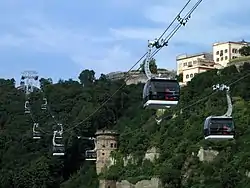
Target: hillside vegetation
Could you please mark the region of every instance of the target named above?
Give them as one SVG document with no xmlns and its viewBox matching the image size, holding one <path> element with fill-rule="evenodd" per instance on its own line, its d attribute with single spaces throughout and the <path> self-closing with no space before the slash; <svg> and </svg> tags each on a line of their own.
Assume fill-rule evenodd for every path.
<svg viewBox="0 0 250 188">
<path fill-rule="evenodd" d="M 116 159 L 116 165 L 111 167 L 103 173 L 101 178 L 117 180 L 126 179 L 134 183 L 142 179 L 147 179 L 155 176 L 160 177 L 165 187 L 208 188 L 230 188 L 237 187 L 242 188 L 249 187 L 250 181 L 246 174 L 250 168 L 249 158 L 250 154 L 250 129 L 249 125 L 250 115 L 250 95 L 249 91 L 250 87 L 250 64 L 244 64 L 239 71 L 233 66 L 220 71 L 213 70 L 195 76 L 189 84 L 181 90 L 181 98 L 178 106 L 166 112 L 166 116 L 177 114 L 176 118 L 166 119 L 158 126 L 154 120 L 154 110 L 142 110 L 142 84 L 123 87 L 97 113 L 85 120 L 92 113 L 122 85 L 125 81 L 108 81 L 103 75 L 94 82 L 94 71 L 84 70 L 79 76 L 80 82 L 71 80 L 65 81 L 61 80 L 55 84 L 50 83 L 47 79 L 41 79 L 41 86 L 49 102 L 50 111 L 41 111 L 40 106 L 43 95 L 39 90 L 31 94 L 33 118 L 39 123 L 44 134 L 43 139 L 36 141 L 32 139 L 32 128 L 33 122 L 30 116 L 24 114 L 24 93 L 14 87 L 15 80 L 0 80 L 0 187 L 5 188 L 17 187 L 22 188 L 51 188 L 63 187 L 72 188 L 98 188 L 98 181 L 93 162 L 84 161 L 84 149 L 91 147 L 87 142 L 77 139 L 77 136 L 92 136 L 97 129 L 115 129 L 119 131 L 119 150 L 113 154 Z M 227 107 L 225 93 L 219 92 L 209 95 L 213 92 L 211 86 L 218 83 L 231 84 L 231 93 L 234 105 L 233 114 L 236 124 L 237 137 L 235 141 L 213 142 L 205 142 L 203 138 L 203 120 L 210 115 L 223 115 Z M 56 122 L 63 123 L 65 131 L 64 138 L 67 156 L 61 158 L 52 156 L 52 129 Z M 201 146 L 205 148 L 210 147 L 220 152 L 214 161 L 208 164 L 199 161 L 196 155 Z M 153 162 L 142 160 L 146 150 L 153 146 L 160 149 L 160 158 Z M 125 167 L 121 159 L 130 154 L 137 160 L 136 164 L 130 163 Z M 191 168 L 187 181 L 183 184 L 183 175 Z M 189 158 L 191 162 L 187 169 L 184 164 Z"/>
</svg>

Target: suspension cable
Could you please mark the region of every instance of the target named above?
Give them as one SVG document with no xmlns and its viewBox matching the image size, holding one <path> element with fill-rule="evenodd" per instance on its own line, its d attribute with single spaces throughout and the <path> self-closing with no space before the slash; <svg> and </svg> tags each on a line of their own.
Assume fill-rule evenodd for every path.
<svg viewBox="0 0 250 188">
<path fill-rule="evenodd" d="M 181 23 L 179 23 L 179 24 L 175 26 L 175 27 L 165 38 L 163 42 L 163 43 L 167 43 L 168 45 L 168 43 L 172 37 L 173 37 L 183 24 Z M 188 18 L 192 16 L 191 15 L 194 11 L 201 3 L 204 0 L 199 0 L 184 17 L 183 20 L 184 20 L 188 21 Z M 151 58 L 155 56 L 164 46 L 161 47 L 155 50 L 152 54 Z"/>
<path fill-rule="evenodd" d="M 125 82 L 106 100 L 95 110 L 83 120 L 78 123 L 75 125 L 71 127 L 64 131 L 65 132 L 70 132 L 68 131 L 72 130 L 81 124 L 86 121 L 96 113 L 104 106 L 124 87 L 126 86 L 126 82 Z M 166 32 L 167 32 L 174 22 L 184 10 L 190 2 L 192 0 L 189 0 L 184 6 L 174 19 L 170 24 L 164 31 L 160 37 L 161 39 Z M 147 52 L 146 52 L 125 74 L 124 77 L 124 79 L 126 79 L 131 76 L 129 74 L 132 69 L 149 53 Z M 171 38 L 173 37 L 176 32 L 181 26 L 183 24 L 179 24 L 178 28 L 174 33 L 172 30 L 171 34 Z M 195 8 L 195 6 L 189 11 L 189 15 L 190 14 L 197 8 L 200 3 L 198 4 L 196 3 L 197 6 Z M 143 65 L 141 65 L 138 69 L 138 70 L 142 68 Z M 166 37 L 164 40 L 165 41 L 167 41 Z M 202 2 L 202 0 L 199 0 L 199 2 Z M 152 57 L 157 54 L 155 53 Z M 158 52 L 161 48 L 157 51 L 158 54 Z M 189 16 L 185 16 L 185 18 Z"/>
<path fill-rule="evenodd" d="M 181 10 L 172 21 L 170 24 L 164 31 L 160 36 L 158 39 L 158 43 L 160 40 L 165 34 L 173 24 L 180 15 L 188 5 L 191 1 L 192 0 L 188 0 L 188 1 Z"/>
</svg>

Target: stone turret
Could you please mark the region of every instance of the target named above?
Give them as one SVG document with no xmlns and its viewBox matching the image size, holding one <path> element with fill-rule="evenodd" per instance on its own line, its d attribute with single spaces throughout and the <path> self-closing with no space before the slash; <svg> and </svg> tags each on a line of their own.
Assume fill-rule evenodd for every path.
<svg viewBox="0 0 250 188">
<path fill-rule="evenodd" d="M 111 152 L 117 149 L 118 141 L 118 135 L 119 135 L 116 131 L 108 130 L 100 130 L 95 133 L 96 138 L 96 149 L 97 155 L 96 166 L 96 170 L 97 174 L 100 174 L 102 170 L 105 166 L 110 166 L 111 160 L 110 161 L 110 156 Z"/>
</svg>

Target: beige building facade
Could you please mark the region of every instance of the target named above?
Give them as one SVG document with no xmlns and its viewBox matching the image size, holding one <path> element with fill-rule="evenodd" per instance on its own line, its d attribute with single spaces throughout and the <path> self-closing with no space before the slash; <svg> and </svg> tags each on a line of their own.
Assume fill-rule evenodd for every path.
<svg viewBox="0 0 250 188">
<path fill-rule="evenodd" d="M 237 58 L 241 56 L 239 52 L 240 48 L 244 46 L 249 45 L 249 43 L 243 40 L 239 42 L 230 42 L 232 41 L 224 42 L 218 42 L 213 44 L 213 52 L 211 53 L 204 53 L 206 52 L 191 55 L 187 55 L 187 54 L 177 56 L 176 60 L 177 64 L 177 75 L 181 74 L 182 72 L 183 76 L 183 81 L 179 84 L 182 85 L 186 85 L 187 82 L 191 80 L 194 76 L 200 73 L 213 69 L 220 69 L 228 66 L 228 63 L 233 59 Z"/>
<path fill-rule="evenodd" d="M 220 64 L 224 67 L 228 66 L 229 61 L 232 59 L 233 59 L 237 58 L 241 56 L 238 50 L 244 46 L 248 45 L 248 42 L 245 42 L 244 40 L 240 42 L 234 42 L 230 41 L 226 42 L 222 42 L 214 43 L 213 46 L 213 59 L 215 63 L 219 63 Z"/>
<path fill-rule="evenodd" d="M 100 174 L 105 166 L 110 166 L 111 162 L 110 156 L 112 151 L 116 150 L 118 146 L 118 134 L 116 131 L 106 130 L 100 130 L 95 133 L 96 138 L 96 151 L 97 155 L 96 166 L 96 170 L 97 174 Z"/>
<path fill-rule="evenodd" d="M 196 65 L 196 64 L 199 59 L 212 60 L 213 58 L 211 53 L 207 53 L 203 52 L 204 53 L 199 53 L 191 55 L 187 55 L 187 54 L 177 56 L 176 60 L 177 64 L 177 75 L 181 74 L 185 70 L 190 68 Z"/>
<path fill-rule="evenodd" d="M 187 83 L 187 82 L 191 81 L 192 78 L 196 75 L 200 73 L 207 72 L 205 71 L 211 70 L 216 68 L 220 68 L 220 65 L 216 64 L 215 64 L 213 60 L 199 59 L 197 59 L 197 60 L 193 62 L 193 65 L 189 67 L 184 69 L 182 73 L 183 75 L 183 80 L 182 85 L 186 85 Z"/>
</svg>

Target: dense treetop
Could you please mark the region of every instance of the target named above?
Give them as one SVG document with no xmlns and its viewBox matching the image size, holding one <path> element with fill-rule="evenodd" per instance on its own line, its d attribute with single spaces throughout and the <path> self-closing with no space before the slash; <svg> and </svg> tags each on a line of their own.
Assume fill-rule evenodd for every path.
<svg viewBox="0 0 250 188">
<path fill-rule="evenodd" d="M 84 70 L 79 76 L 80 82 L 72 80 L 62 80 L 53 84 L 51 80 L 42 78 L 40 81 L 42 92 L 39 90 L 31 94 L 33 120 L 40 123 L 43 134 L 43 139 L 36 141 L 32 139 L 32 128 L 33 122 L 30 116 L 24 114 L 24 93 L 16 88 L 14 80 L 0 80 L 0 187 L 6 188 L 15 187 L 24 188 L 28 187 L 39 188 L 43 187 L 92 188 L 98 187 L 98 178 L 95 172 L 94 163 L 84 161 L 84 150 L 92 146 L 87 142 L 76 138 L 80 136 L 92 136 L 97 129 L 116 129 L 119 133 L 119 150 L 113 154 L 118 162 L 100 177 L 117 180 L 126 179 L 133 182 L 155 176 L 160 177 L 165 185 L 178 188 L 183 187 L 192 188 L 209 187 L 214 188 L 237 187 L 247 187 L 250 183 L 249 179 L 245 174 L 250 169 L 249 160 L 249 143 L 250 130 L 249 125 L 250 115 L 250 95 L 249 91 L 250 75 L 249 77 L 250 64 L 244 64 L 238 71 L 235 66 L 228 67 L 220 71 L 214 70 L 197 75 L 187 85 L 181 89 L 180 105 L 164 113 L 168 116 L 175 113 L 177 117 L 173 119 L 166 119 L 158 126 L 154 120 L 155 111 L 142 109 L 142 84 L 125 86 L 121 89 L 98 111 L 93 115 L 88 117 L 123 84 L 124 80 L 110 81 L 103 75 L 97 80 L 93 70 Z M 212 91 L 211 86 L 218 83 L 230 84 L 237 80 L 238 82 L 230 85 L 234 105 L 233 116 L 235 120 L 237 135 L 235 141 L 219 142 L 215 143 L 203 141 L 203 120 L 210 115 L 221 115 L 227 109 L 225 93 L 220 92 L 210 95 Z M 65 129 L 64 140 L 66 148 L 66 157 L 52 157 L 52 130 L 57 121 L 62 123 Z M 205 148 L 209 146 L 221 152 L 211 164 L 199 162 L 196 156 L 191 157 L 192 152 L 197 153 L 201 146 Z M 160 158 L 153 163 L 141 160 L 146 150 L 153 146 L 160 149 Z M 124 168 L 121 158 L 129 154 L 137 158 L 137 164 L 130 163 Z M 47 98 L 50 111 L 40 111 L 41 100 L 45 95 Z M 191 169 L 188 180 L 183 185 L 183 176 L 188 169 Z M 188 167 L 183 167 L 188 158 L 191 162 Z M 183 114 L 179 113 L 182 108 Z"/>
</svg>

